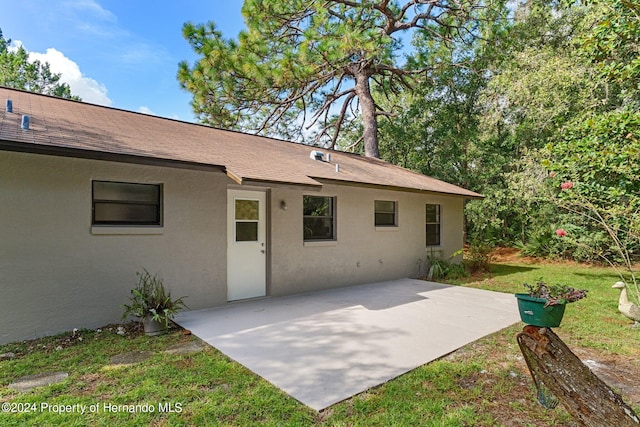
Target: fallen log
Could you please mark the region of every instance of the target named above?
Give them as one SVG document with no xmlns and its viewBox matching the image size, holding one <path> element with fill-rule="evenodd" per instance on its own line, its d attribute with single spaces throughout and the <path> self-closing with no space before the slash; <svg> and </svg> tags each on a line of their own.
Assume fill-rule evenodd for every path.
<svg viewBox="0 0 640 427">
<path fill-rule="evenodd" d="M 578 422 L 585 426 L 591 427 L 614 426 L 620 427 L 640 425 L 640 420 L 631 407 L 625 403 L 620 396 L 594 374 L 567 346 L 551 329 L 527 325 L 517 336 L 518 343 L 538 391 L 538 401 L 549 408 L 554 406 L 554 399 L 546 395 L 545 388 L 549 390 L 573 417 Z"/>
</svg>

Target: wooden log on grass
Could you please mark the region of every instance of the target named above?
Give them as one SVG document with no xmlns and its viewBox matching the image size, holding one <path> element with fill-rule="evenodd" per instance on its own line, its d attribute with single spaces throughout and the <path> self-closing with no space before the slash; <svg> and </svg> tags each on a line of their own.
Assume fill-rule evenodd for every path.
<svg viewBox="0 0 640 427">
<path fill-rule="evenodd" d="M 544 388 L 548 389 L 564 406 L 577 422 L 589 427 L 616 426 L 620 427 L 640 425 L 640 420 L 631 407 L 625 403 L 620 396 L 594 374 L 567 346 L 551 329 L 527 325 L 517 336 L 517 340 L 535 384 L 539 391 L 539 400 L 543 403 L 548 402 L 549 396 L 544 397 Z"/>
</svg>

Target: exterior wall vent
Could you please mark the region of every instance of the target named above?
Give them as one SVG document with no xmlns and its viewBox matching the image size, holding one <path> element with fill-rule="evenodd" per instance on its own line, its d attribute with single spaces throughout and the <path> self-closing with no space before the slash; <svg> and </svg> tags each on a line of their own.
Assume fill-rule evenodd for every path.
<svg viewBox="0 0 640 427">
<path fill-rule="evenodd" d="M 21 128 L 25 130 L 29 130 L 30 120 L 30 116 L 26 115 L 22 115 L 21 126 Z"/>
<path fill-rule="evenodd" d="M 8 99 L 6 101 L 6 112 L 11 113 L 12 113 L 13 109 L 12 108 L 12 100 Z"/>
<path fill-rule="evenodd" d="M 310 152 L 310 158 L 319 161 L 323 161 L 324 157 L 324 153 L 320 151 L 314 150 Z"/>
</svg>

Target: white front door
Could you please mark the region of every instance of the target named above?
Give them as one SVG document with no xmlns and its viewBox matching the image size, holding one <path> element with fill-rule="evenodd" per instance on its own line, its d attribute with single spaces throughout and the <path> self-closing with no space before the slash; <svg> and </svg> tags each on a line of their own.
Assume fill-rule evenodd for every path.
<svg viewBox="0 0 640 427">
<path fill-rule="evenodd" d="M 229 301 L 265 296 L 266 292 L 266 193 L 258 191 L 228 190 L 228 213 L 227 288 L 227 297 Z"/>
</svg>

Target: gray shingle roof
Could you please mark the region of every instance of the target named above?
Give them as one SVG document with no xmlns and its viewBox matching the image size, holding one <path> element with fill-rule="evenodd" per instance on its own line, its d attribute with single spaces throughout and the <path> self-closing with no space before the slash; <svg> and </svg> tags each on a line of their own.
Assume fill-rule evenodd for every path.
<svg viewBox="0 0 640 427">
<path fill-rule="evenodd" d="M 9 89 L 0 87 L 0 149 L 20 150 L 83 157 L 117 160 L 118 156 L 126 156 L 130 159 L 165 161 L 205 167 L 219 167 L 238 183 L 263 182 L 319 186 L 326 180 L 352 184 L 381 186 L 407 190 L 443 193 L 467 197 L 483 197 L 476 193 L 448 183 L 410 171 L 380 160 L 338 151 L 320 150 L 331 153 L 331 163 L 317 161 L 310 158 L 311 147 L 300 144 L 137 113 Z M 22 114 L 30 115 L 30 130 L 22 130 L 20 126 Z M 7 113 L 4 108 L 6 98 L 13 101 L 13 113 Z M 341 165 L 338 173 L 335 164 Z"/>
</svg>

